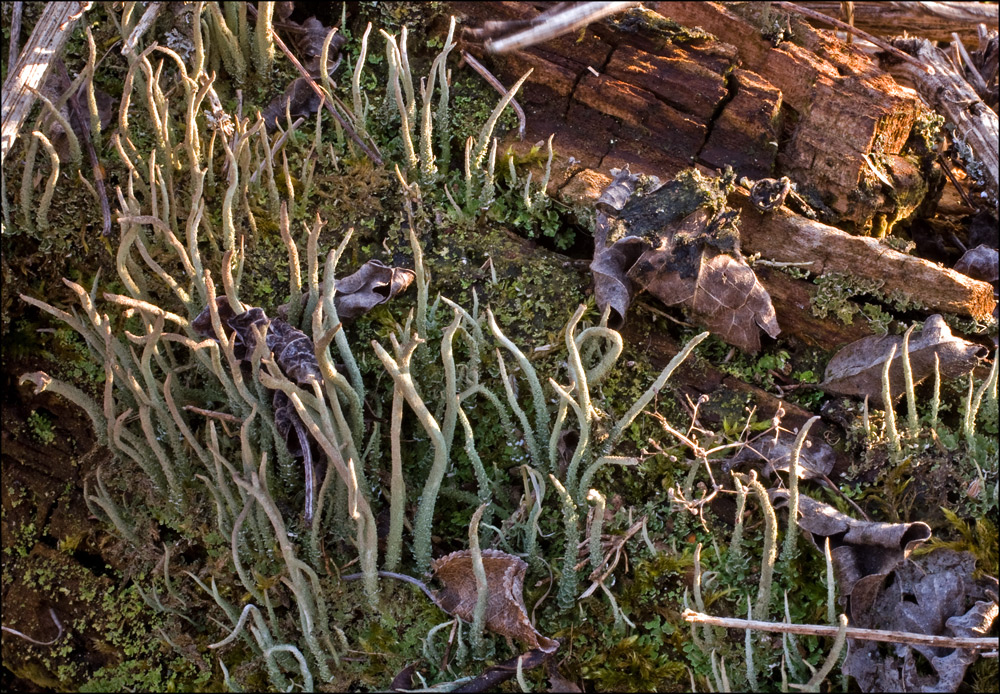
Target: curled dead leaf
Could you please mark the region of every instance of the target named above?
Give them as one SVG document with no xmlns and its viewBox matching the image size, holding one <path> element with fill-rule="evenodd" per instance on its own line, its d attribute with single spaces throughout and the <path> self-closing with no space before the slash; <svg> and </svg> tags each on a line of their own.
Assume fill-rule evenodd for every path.
<svg viewBox="0 0 1000 694">
<path fill-rule="evenodd" d="M 390 267 L 378 260 L 372 258 L 354 273 L 336 281 L 335 303 L 339 317 L 345 320 L 350 320 L 366 313 L 376 306 L 393 298 L 407 289 L 416 277 L 414 271 L 398 267 Z"/>
<path fill-rule="evenodd" d="M 296 47 L 302 56 L 304 65 L 321 56 L 323 44 L 331 28 L 326 26 L 316 17 L 312 16 L 303 21 L 300 27 L 300 31 L 294 41 Z M 329 48 L 329 68 L 339 56 L 340 49 L 347 43 L 347 39 L 340 33 L 333 35 Z M 319 77 L 318 73 L 309 70 L 313 77 Z M 318 71 L 318 62 L 315 66 Z"/>
<path fill-rule="evenodd" d="M 274 19 L 281 22 L 288 22 L 295 9 L 295 2 L 291 0 L 281 0 L 275 3 L 274 14 Z"/>
<path fill-rule="evenodd" d="M 997 580 L 991 577 L 974 580 L 975 558 L 969 553 L 944 549 L 937 551 L 901 565 L 892 572 L 892 581 L 885 577 L 874 586 L 872 599 L 863 611 L 853 607 L 858 624 L 867 628 L 956 637 L 981 637 L 990 631 L 998 611 L 996 602 Z M 978 656 L 974 650 L 941 648 L 918 645 L 900 645 L 893 649 L 880 649 L 876 643 L 851 639 L 849 654 L 843 665 L 844 672 L 855 679 L 862 691 L 920 691 L 955 692 L 961 685 L 968 667 Z"/>
<path fill-rule="evenodd" d="M 764 178 L 753 183 L 750 190 L 750 203 L 758 210 L 762 212 L 768 212 L 781 207 L 784 203 L 786 198 L 791 190 L 791 181 L 786 175 L 779 179 Z"/>
<path fill-rule="evenodd" d="M 890 367 L 890 391 L 893 401 L 905 392 L 901 357 L 903 336 L 886 335 L 866 337 L 849 344 L 836 353 L 827 365 L 824 382 L 818 385 L 825 392 L 862 397 L 866 396 L 877 406 L 882 406 L 882 371 L 894 346 L 896 355 Z M 941 379 L 953 379 L 970 372 L 986 354 L 987 349 L 953 335 L 941 315 L 934 314 L 926 320 L 922 330 L 911 335 L 909 342 L 909 357 L 915 385 L 935 373 L 935 353 L 939 358 Z"/>
<path fill-rule="evenodd" d="M 635 191 L 639 180 L 639 176 L 631 173 L 628 165 L 621 169 L 611 169 L 612 181 L 601 193 L 596 203 L 598 211 L 615 217 L 623 208 Z"/>
<path fill-rule="evenodd" d="M 71 85 L 67 74 L 64 69 L 50 71 L 40 91 L 53 103 L 58 103 L 69 90 Z M 102 130 L 106 129 L 117 115 L 118 103 L 106 92 L 95 85 L 94 96 Z M 59 121 L 53 119 L 45 127 L 52 144 L 62 161 L 68 160 L 70 153 L 69 138 Z M 60 113 L 71 126 L 77 138 L 81 141 L 92 136 L 90 119 L 78 118 L 73 112 L 68 98 L 59 109 Z M 85 82 L 78 87 L 76 97 L 85 109 L 87 102 L 87 86 Z"/>
<path fill-rule="evenodd" d="M 611 310 L 608 322 L 609 327 L 618 331 L 624 324 L 626 313 L 633 297 L 632 284 L 627 277 L 627 272 L 649 247 L 648 241 L 635 237 L 627 237 L 609 247 L 597 250 L 590 266 L 594 279 L 596 300 L 600 311 L 609 306 Z M 597 235 L 605 234 L 610 221 L 604 214 L 598 212 Z"/>
<path fill-rule="evenodd" d="M 308 117 L 316 113 L 320 106 L 320 98 L 311 87 L 306 78 L 298 77 L 289 84 L 282 95 L 273 100 L 262 110 L 261 115 L 269 132 L 273 132 L 278 125 L 286 125 L 286 112 L 293 119 L 300 117 Z"/>
<path fill-rule="evenodd" d="M 723 468 L 726 472 L 744 464 L 752 464 L 759 461 L 765 461 L 765 474 L 772 477 L 777 471 L 784 472 L 788 471 L 796 436 L 790 432 L 782 432 L 778 438 L 771 436 L 749 443 L 732 458 L 724 464 Z M 830 475 L 836 462 L 836 454 L 832 447 L 816 436 L 808 436 L 799 455 L 799 479 L 822 479 Z"/>
<path fill-rule="evenodd" d="M 528 617 L 523 598 L 523 583 L 528 564 L 519 558 L 498 550 L 488 549 L 481 552 L 486 575 L 489 595 L 486 611 L 486 628 L 495 633 L 513 638 L 545 653 L 552 653 L 559 647 L 559 641 L 542 636 L 532 625 Z M 438 605 L 447 612 L 469 622 L 473 619 L 478 592 L 472 566 L 471 550 L 460 550 L 433 561 L 431 566 L 433 574 L 444 586 L 436 594 Z"/>
<path fill-rule="evenodd" d="M 452 690 L 456 694 L 473 694 L 484 692 L 496 691 L 502 683 L 515 677 L 519 670 L 526 672 L 542 664 L 547 663 L 555 651 L 547 651 L 540 649 L 534 649 L 488 668 L 475 678 L 466 682 L 456 689 Z M 568 690 L 554 689 L 551 691 L 574 691 Z"/>
<path fill-rule="evenodd" d="M 257 333 L 264 333 L 267 347 L 272 351 L 276 363 L 291 381 L 311 392 L 313 382 L 322 383 L 323 379 L 316 359 L 313 341 L 304 333 L 280 318 L 271 319 L 257 306 L 236 315 L 226 296 L 216 297 L 216 305 L 224 332 L 233 340 L 234 356 L 244 364 L 244 369 L 249 370 L 249 362 L 257 343 Z M 272 396 L 273 414 L 276 426 L 292 455 L 306 458 L 307 464 L 311 464 L 312 456 L 310 439 L 302 422 L 285 392 L 275 390 Z M 192 322 L 192 327 L 202 336 L 218 339 L 211 324 L 211 312 L 207 306 Z"/>
<path fill-rule="evenodd" d="M 621 227 L 613 226 L 612 219 L 618 215 L 640 184 L 640 176 L 632 174 L 627 165 L 622 169 L 611 169 L 613 180 L 602 192 L 596 203 L 595 250 L 590 267 L 594 278 L 596 302 L 600 311 L 610 306 L 611 311 L 608 322 L 609 327 L 618 331 L 624 324 L 626 313 L 634 294 L 633 287 L 625 275 L 643 253 L 652 246 L 643 238 L 631 236 L 620 238 Z M 659 187 L 659 180 L 651 177 L 650 185 Z"/>
<path fill-rule="evenodd" d="M 287 4 L 277 3 L 275 15 L 284 26 L 292 31 L 294 38 L 293 43 L 299 54 L 303 65 L 313 81 L 321 78 L 321 67 L 320 62 L 323 45 L 331 29 L 313 16 L 298 24 L 290 19 L 291 11 Z M 292 118 L 313 116 L 320 107 L 322 101 L 304 77 L 299 77 L 288 84 L 282 95 L 274 99 L 260 112 L 269 132 L 273 131 L 278 124 L 284 124 L 287 112 Z M 342 61 L 341 50 L 348 40 L 339 33 L 333 35 L 329 44 L 327 66 L 327 73 L 332 76 Z"/>
<path fill-rule="evenodd" d="M 736 213 L 726 207 L 726 188 L 721 179 L 707 179 L 696 172 L 685 172 L 665 185 L 624 171 L 615 173 L 615 178 L 598 199 L 594 259 L 591 266 L 595 284 L 595 297 L 599 309 L 611 308 L 610 326 L 620 329 L 633 294 L 644 289 L 667 305 L 683 305 L 693 317 L 729 343 L 751 352 L 760 350 L 760 328 L 774 338 L 780 331 L 770 297 L 740 253 Z"/>
<path fill-rule="evenodd" d="M 975 279 L 993 283 L 997 282 L 1000 277 L 1000 263 L 998 250 L 982 244 L 965 252 L 954 267 L 955 270 Z"/>
<path fill-rule="evenodd" d="M 867 627 L 860 615 L 867 613 L 875 594 L 873 590 L 910 555 L 913 550 L 931 537 L 931 528 L 922 522 L 908 523 L 885 523 L 857 520 L 828 505 L 800 493 L 798 526 L 806 531 L 813 544 L 822 552 L 826 537 L 830 540 L 831 555 L 841 595 L 851 600 L 848 615 L 852 622 L 862 627 Z M 774 507 L 778 508 L 787 504 L 788 494 L 786 490 L 775 489 L 769 491 Z"/>
<path fill-rule="evenodd" d="M 389 691 L 408 691 L 413 689 L 413 677 L 417 669 L 418 663 L 414 662 L 407 665 L 394 677 L 389 687 Z"/>
</svg>

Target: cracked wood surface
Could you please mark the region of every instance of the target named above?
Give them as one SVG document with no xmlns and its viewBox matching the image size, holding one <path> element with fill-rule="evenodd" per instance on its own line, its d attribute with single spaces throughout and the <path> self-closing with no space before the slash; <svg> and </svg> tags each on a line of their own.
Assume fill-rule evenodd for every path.
<svg viewBox="0 0 1000 694">
<path fill-rule="evenodd" d="M 29 40 L 22 50 L 16 64 L 11 67 L 2 89 L 2 143 L 0 147 L 0 163 L 2 163 L 17 137 L 21 127 L 36 98 L 33 92 L 41 87 L 52 61 L 61 55 L 63 47 L 77 21 L 92 3 L 82 2 L 48 3 L 33 30 Z"/>
<path fill-rule="evenodd" d="M 790 21 L 795 40 L 775 43 L 761 36 L 759 8 L 747 6 L 745 18 L 716 3 L 661 3 L 654 6 L 664 14 L 638 8 L 587 26 L 584 30 L 504 55 L 483 58 L 508 84 L 532 67 L 535 71 L 518 98 L 529 115 L 529 133 L 523 148 L 555 131 L 558 150 L 588 168 L 604 171 L 625 165 L 666 178 L 695 163 L 720 170 L 729 164 L 739 174 L 757 178 L 772 175 L 777 168 L 797 183 L 801 192 L 826 210 L 827 221 L 851 223 L 857 230 L 896 216 L 904 199 L 923 197 L 923 175 L 894 181 L 895 191 L 882 187 L 883 159 L 899 158 L 920 108 L 919 96 L 899 84 L 860 50 L 793 17 Z M 532 3 L 451 3 L 471 27 L 494 21 L 530 19 L 538 13 Z M 551 181 L 556 191 L 566 182 L 566 174 Z"/>
<path fill-rule="evenodd" d="M 519 97 L 528 115 L 528 137 L 512 146 L 517 152 L 556 132 L 557 160 L 548 190 L 572 205 L 591 205 L 609 181 L 608 170 L 628 164 L 633 171 L 668 178 L 693 164 L 709 170 L 731 165 L 740 174 L 758 178 L 779 172 L 789 175 L 808 199 L 826 202 L 825 221 L 863 228 L 879 217 L 905 216 L 917 207 L 911 200 L 905 209 L 897 200 L 924 186 L 924 173 L 901 154 L 921 105 L 918 95 L 904 87 L 863 52 L 793 16 L 789 21 L 796 40 L 775 43 L 762 37 L 753 12 L 741 17 L 718 3 L 660 3 L 655 5 L 669 20 L 649 10 L 634 10 L 624 19 L 607 18 L 573 34 L 485 61 L 508 83 L 532 66 L 534 73 Z M 929 309 L 986 319 L 995 305 L 991 286 L 919 258 L 896 252 L 872 238 L 855 236 L 782 210 L 763 217 L 738 196 L 743 205 L 744 251 L 781 262 L 819 261 L 811 273 L 841 272 L 884 281 L 883 290 L 925 305 Z M 850 327 L 816 319 L 805 309 L 818 287 L 778 272 L 765 272 L 763 283 L 772 294 L 783 330 L 813 344 L 844 344 L 871 331 L 864 321 Z M 533 4 L 503 3 L 452 3 L 472 27 L 488 20 L 529 19 L 538 13 Z M 895 191 L 884 185 L 874 170 L 875 162 L 890 175 Z M 712 35 L 687 28 L 700 27 Z"/>
<path fill-rule="evenodd" d="M 718 3 L 656 3 L 656 8 L 686 26 L 699 26 L 724 41 L 737 45 L 742 68 L 754 72 L 778 89 L 796 121 L 779 144 L 778 162 L 783 173 L 799 184 L 801 193 L 815 192 L 838 215 L 838 221 L 850 221 L 862 229 L 887 203 L 865 159 L 865 154 L 900 155 L 921 106 L 916 95 L 898 85 L 894 79 L 861 51 L 837 39 L 832 33 L 814 29 L 796 16 L 788 20 L 795 41 L 784 40 L 777 44 L 762 37 L 760 27 L 765 21 L 761 7 L 751 6 L 745 18 Z"/>
</svg>

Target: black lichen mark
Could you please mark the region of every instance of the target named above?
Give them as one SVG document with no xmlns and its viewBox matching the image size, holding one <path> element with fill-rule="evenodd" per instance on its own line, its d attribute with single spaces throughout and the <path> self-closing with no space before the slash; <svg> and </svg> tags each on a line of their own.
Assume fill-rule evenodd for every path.
<svg viewBox="0 0 1000 694">
<path fill-rule="evenodd" d="M 787 176 L 779 179 L 764 178 L 753 183 L 750 192 L 750 201 L 756 209 L 762 212 L 767 212 L 781 207 L 784 203 L 786 198 L 791 190 L 791 181 Z"/>
</svg>

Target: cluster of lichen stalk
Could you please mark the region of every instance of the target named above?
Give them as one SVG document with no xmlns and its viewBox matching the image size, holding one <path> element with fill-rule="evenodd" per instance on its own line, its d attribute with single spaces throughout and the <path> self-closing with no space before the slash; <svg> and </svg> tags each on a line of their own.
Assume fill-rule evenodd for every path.
<svg viewBox="0 0 1000 694">
<path fill-rule="evenodd" d="M 22 378 L 72 401 L 88 412 L 100 442 L 114 452 L 117 466 L 135 465 L 150 489 L 139 494 L 160 521 L 191 533 L 199 511 L 213 508 L 218 533 L 229 539 L 233 569 L 250 598 L 243 607 L 228 600 L 213 576 L 189 574 L 216 602 L 231 623 L 231 633 L 212 648 L 240 639 L 264 660 L 273 686 L 286 690 L 289 672 L 300 672 L 305 690 L 312 689 L 314 672 L 325 681 L 348 641 L 329 620 L 318 570 L 330 524 L 350 526 L 370 604 L 378 600 L 378 549 L 368 472 L 378 466 L 378 427 L 366 435 L 363 417 L 366 390 L 354 351 L 340 327 L 335 301 L 337 267 L 351 234 L 321 262 L 319 215 L 308 235 L 304 279 L 289 220 L 289 203 L 280 201 L 275 177 L 283 174 L 291 196 L 291 171 L 282 149 L 288 133 L 268 137 L 262 121 L 223 112 L 205 65 L 221 58 L 239 80 L 247 69 L 241 46 L 250 32 L 226 29 L 245 26 L 245 17 L 223 18 L 216 3 L 208 3 L 204 27 L 215 36 L 207 58 L 201 22 L 195 21 L 193 65 L 171 49 L 156 45 L 130 54 L 114 145 L 128 172 L 127 183 L 116 191 L 121 234 L 115 265 L 126 295 L 89 291 L 66 279 L 80 306 L 68 312 L 26 295 L 22 298 L 66 323 L 83 337 L 106 371 L 102 401 L 39 371 Z M 388 350 L 376 342 L 371 345 L 392 378 L 390 526 L 382 569 L 395 570 L 403 559 L 406 492 L 401 449 L 404 402 L 411 408 L 432 442 L 433 459 L 413 524 L 412 549 L 419 572 L 430 567 L 435 501 L 454 456 L 456 432 L 461 424 L 464 450 L 475 469 L 480 501 L 470 539 L 481 597 L 486 589 L 477 530 L 495 486 L 476 449 L 473 427 L 464 408 L 480 397 L 496 408 L 508 432 L 520 427 L 530 463 L 523 467 L 534 491 L 524 556 L 538 558 L 538 530 L 547 474 L 558 494 L 566 526 L 558 602 L 569 608 L 577 594 L 576 564 L 581 524 L 578 509 L 602 496 L 589 486 L 620 437 L 704 334 L 689 343 L 632 408 L 610 427 L 599 425 L 590 390 L 605 377 L 623 349 L 620 335 L 603 324 L 581 329 L 582 305 L 564 329 L 569 382 L 541 378 L 522 350 L 506 337 L 490 309 L 468 311 L 445 299 L 428 306 L 428 281 L 417 236 L 426 217 L 419 185 L 435 185 L 438 165 L 448 166 L 446 58 L 453 47 L 454 21 L 444 47 L 419 91 L 422 102 L 419 148 L 413 146 L 417 106 L 404 41 L 385 34 L 391 75 L 386 94 L 399 106 L 406 160 L 396 169 L 404 189 L 417 279 L 417 307 Z M 247 308 L 238 296 L 245 254 L 234 221 L 240 215 L 255 233 L 257 225 L 249 200 L 256 195 L 267 196 L 289 254 L 291 300 L 288 321 L 312 335 L 323 380 L 301 388 L 282 373 L 259 333 L 248 374 L 241 366 L 215 306 L 220 291 L 237 314 Z M 270 402 L 272 390 L 283 390 L 328 462 L 309 528 L 282 513 L 283 500 L 301 490 L 301 471 L 278 434 Z M 492 200 L 496 144 L 491 131 L 520 81 L 465 147 L 465 200 L 451 212 L 461 220 Z M 452 313 L 439 345 L 446 384 L 429 403 L 414 381 L 410 363 L 425 342 L 444 302 Z M 96 489 L 84 489 L 90 511 L 109 520 L 127 542 L 143 547 L 142 508 L 115 499 L 98 470 Z M 297 637 L 291 634 L 261 576 L 276 575 L 291 594 Z M 146 153 L 133 144 L 133 99 L 144 106 L 154 147 Z M 368 31 L 354 74 L 354 114 L 342 113 L 364 134 L 366 110 L 359 87 Z M 574 425 L 580 436 L 565 473 L 558 476 L 556 461 L 561 432 Z M 488 333 L 499 346 L 494 353 L 502 378 L 502 396 L 486 384 L 479 365 L 490 358 Z M 190 322 L 207 305 L 216 339 L 201 339 Z M 434 156 L 431 105 L 435 84 L 439 92 L 437 117 L 441 154 Z M 152 62 L 158 54 L 173 63 L 180 91 L 168 89 L 164 59 Z M 469 362 L 456 365 L 453 344 L 458 335 L 468 346 Z M 116 308 L 140 330 L 133 334 L 101 307 Z M 269 54 L 258 23 L 256 61 L 265 65 Z M 512 384 L 515 377 L 527 382 L 531 400 L 520 400 Z M 486 600 L 481 598 L 473 638 L 481 637 Z M 321 112 L 317 115 L 313 152 L 322 152 Z M 312 173 L 310 153 L 299 178 L 308 189 Z M 163 563 L 168 593 L 180 599 L 169 577 L 169 554 Z M 219 434 L 232 421 L 238 432 Z M 335 359 L 345 365 L 346 377 L 334 367 Z M 155 590 L 149 602 L 163 608 Z M 123 33 L 135 24 L 123 17 Z M 159 304 L 184 307 L 176 313 Z"/>
<path fill-rule="evenodd" d="M 870 421 L 867 397 L 864 403 L 862 425 L 868 446 L 884 443 L 890 459 L 895 465 L 906 456 L 905 447 L 920 436 L 920 427 L 908 339 L 917 326 L 913 325 L 905 332 L 898 356 L 896 346 L 892 347 L 882 369 L 882 398 L 885 410 L 883 439 L 881 443 Z M 736 495 L 735 524 L 726 561 L 731 568 L 745 561 L 743 542 L 745 514 L 748 496 L 752 493 L 758 500 L 764 520 L 762 559 L 756 601 L 746 594 L 748 620 L 767 621 L 773 599 L 773 581 L 779 556 L 777 516 L 767 491 L 757 478 L 756 471 L 751 471 L 748 475 L 732 472 Z M 791 685 L 806 691 L 819 691 L 820 686 L 839 661 L 846 641 L 847 616 L 837 613 L 835 601 L 835 579 L 829 538 L 825 538 L 824 555 L 826 563 L 827 622 L 838 627 L 838 633 L 824 662 L 818 669 L 810 667 L 809 679 L 804 685 Z M 790 454 L 788 476 L 788 518 L 785 537 L 780 553 L 783 561 L 790 561 L 795 556 L 798 537 L 800 455 L 811 427 L 820 418 L 816 416 L 808 420 L 798 432 Z M 997 399 L 998 360 L 995 356 L 990 372 L 976 390 L 971 372 L 962 411 L 962 434 L 971 454 L 975 453 L 975 422 L 984 398 L 994 407 Z M 711 627 L 700 627 L 690 624 L 691 639 L 702 652 L 710 655 L 712 675 L 709 685 L 716 691 L 733 691 L 724 659 L 719 653 L 725 645 Z M 798 654 L 800 649 L 793 634 L 782 633 L 781 685 L 787 689 L 790 671 L 795 677 L 804 677 L 807 664 Z M 890 385 L 890 369 L 895 358 L 902 366 L 907 412 L 905 438 L 897 428 Z M 755 664 L 754 632 L 748 628 L 745 633 L 743 660 L 747 689 L 757 692 L 759 666 Z M 715 579 L 715 572 L 702 572 L 700 543 L 694 552 L 693 600 L 698 610 L 704 614 L 703 588 Z M 928 425 L 934 431 L 939 425 L 940 368 L 935 354 L 935 370 Z M 983 471 L 972 455 L 982 490 L 988 490 Z M 791 620 L 787 591 L 784 596 L 784 621 L 790 624 Z M 691 497 L 692 476 L 680 496 Z M 708 453 L 695 451 L 704 459 Z M 684 603 L 687 607 L 688 595 L 685 591 Z M 996 486 L 991 492 L 996 499 Z M 677 437 L 687 443 L 684 436 Z"/>
</svg>

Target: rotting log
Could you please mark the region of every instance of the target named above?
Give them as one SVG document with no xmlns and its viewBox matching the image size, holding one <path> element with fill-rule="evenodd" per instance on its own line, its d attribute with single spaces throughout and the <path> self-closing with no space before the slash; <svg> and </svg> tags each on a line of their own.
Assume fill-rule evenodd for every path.
<svg viewBox="0 0 1000 694">
<path fill-rule="evenodd" d="M 800 186 L 800 193 L 816 192 L 841 220 L 853 222 L 858 229 L 864 227 L 889 202 L 878 194 L 879 185 L 866 158 L 867 154 L 900 155 L 921 107 L 918 98 L 899 84 L 864 53 L 838 39 L 830 32 L 815 29 L 794 15 L 785 20 L 795 39 L 776 42 L 763 36 L 761 26 L 781 20 L 781 11 L 752 4 L 743 5 L 746 16 L 739 15 L 719 3 L 655 3 L 657 10 L 687 26 L 698 26 L 738 48 L 742 68 L 753 72 L 780 91 L 784 102 L 794 113 L 796 121 L 786 141 L 779 142 L 778 168 Z M 873 192 L 862 195 L 859 188 Z"/>
<path fill-rule="evenodd" d="M 46 5 L 15 65 L 11 66 L 2 88 L 2 141 L 0 145 L 0 164 L 2 164 L 18 135 L 21 127 L 36 98 L 33 91 L 40 88 L 53 61 L 60 56 L 76 22 L 91 6 L 91 2 L 53 2 Z"/>
<path fill-rule="evenodd" d="M 893 250 L 875 238 L 851 235 L 834 227 L 794 214 L 786 206 L 763 214 L 751 205 L 748 192 L 738 186 L 728 200 L 741 214 L 740 229 L 742 250 L 745 255 L 759 254 L 765 260 L 798 264 L 816 276 L 832 273 L 840 273 L 882 282 L 882 293 L 920 304 L 928 309 L 987 320 L 996 305 L 991 285 L 924 259 Z M 771 296 L 783 334 L 794 335 L 809 344 L 827 347 L 841 345 L 872 333 L 862 319 L 849 326 L 813 318 L 809 308 L 818 289 L 813 285 L 759 265 L 755 270 Z M 593 204 L 611 179 L 600 172 L 584 170 L 577 173 L 559 192 L 564 200 L 575 205 Z"/>
<path fill-rule="evenodd" d="M 629 164 L 633 170 L 668 178 L 696 163 L 719 171 L 727 166 L 752 179 L 787 174 L 832 223 L 847 222 L 864 229 L 881 215 L 888 219 L 904 217 L 898 201 L 920 202 L 927 187 L 921 175 L 894 182 L 896 191 L 885 190 L 880 180 L 888 172 L 872 170 L 891 158 L 899 159 L 921 106 L 919 96 L 901 86 L 863 51 L 845 44 L 830 32 L 814 29 L 796 16 L 789 19 L 796 42 L 785 40 L 776 47 L 753 21 L 760 9 L 748 3 L 743 17 L 716 3 L 661 3 L 656 11 L 639 7 L 594 23 L 583 30 L 500 56 L 477 54 L 508 85 L 533 67 L 534 72 L 517 97 L 528 114 L 528 135 L 524 142 L 506 141 L 519 153 L 556 132 L 555 146 L 564 163 L 571 158 L 584 167 L 602 171 Z M 487 21 L 524 21 L 538 15 L 531 3 L 451 3 L 469 26 L 481 26 Z M 558 191 L 567 181 L 566 167 L 557 164 L 549 192 Z"/>
<path fill-rule="evenodd" d="M 881 36 L 894 36 L 906 33 L 912 36 L 919 36 L 935 41 L 950 41 L 952 32 L 958 33 L 962 40 L 974 42 L 977 38 L 977 26 L 981 23 L 996 27 L 998 20 L 998 5 L 991 3 L 969 2 L 922 2 L 869 1 L 865 2 L 853 2 L 853 25 L 869 33 Z M 846 21 L 842 13 L 843 2 L 828 2 L 819 1 L 795 3 L 826 15 Z M 820 28 L 828 28 L 811 21 Z"/>
<path fill-rule="evenodd" d="M 774 171 L 783 123 L 781 91 L 755 73 L 735 67 L 729 75 L 735 93 L 714 120 L 712 130 L 699 155 L 701 162 L 721 170 L 728 165 L 744 176 L 756 179 L 770 177 Z"/>
<path fill-rule="evenodd" d="M 901 154 L 921 104 L 917 94 L 900 86 L 877 62 L 827 31 L 815 29 L 796 16 L 785 15 L 796 40 L 775 43 L 761 35 L 759 8 L 748 6 L 744 17 L 717 3 L 663 3 L 657 6 L 667 17 L 643 8 L 593 24 L 584 30 L 499 57 L 489 56 L 485 61 L 508 83 L 532 67 L 535 71 L 519 97 L 528 115 L 528 138 L 515 151 L 556 132 L 555 146 L 562 161 L 555 166 L 549 190 L 577 209 L 591 206 L 608 180 L 609 169 L 629 163 L 633 171 L 668 178 L 693 165 L 717 169 L 731 162 L 739 173 L 753 164 L 766 171 L 771 156 L 778 174 L 788 174 L 808 199 L 819 198 L 833 208 L 837 222 L 865 226 L 878 215 L 902 217 L 918 203 L 922 177 L 915 164 Z M 782 262 L 814 262 L 806 268 L 816 274 L 836 272 L 883 281 L 883 292 L 925 305 L 928 309 L 987 319 L 995 304 L 991 286 L 934 264 L 893 250 L 873 238 L 852 235 L 781 209 L 764 216 L 748 205 L 744 193 L 732 199 L 743 211 L 743 252 Z M 538 14 L 531 5 L 505 2 L 484 6 L 462 2 L 451 5 L 474 27 L 488 20 L 525 20 Z M 777 278 L 772 282 L 789 316 L 813 289 Z M 802 335 L 817 326 L 785 317 L 791 333 Z M 767 127 L 776 134 L 777 150 L 765 151 Z M 726 158 L 727 143 L 743 144 Z M 892 179 L 893 192 L 879 178 Z M 897 200 L 909 199 L 904 210 Z"/>
<path fill-rule="evenodd" d="M 796 279 L 781 270 L 754 263 L 753 269 L 758 279 L 770 295 L 783 337 L 793 336 L 810 346 L 830 350 L 838 348 L 874 333 L 867 320 L 859 315 L 849 325 L 835 318 L 819 318 L 813 314 L 812 307 L 821 291 L 820 287 L 807 280 Z"/>
<path fill-rule="evenodd" d="M 1000 185 L 1000 153 L 997 146 L 1000 141 L 1000 125 L 997 114 L 986 105 L 972 87 L 950 62 L 943 53 L 927 40 L 922 38 L 894 39 L 893 45 L 904 50 L 933 68 L 933 73 L 925 73 L 905 63 L 895 67 L 910 78 L 921 96 L 950 122 L 956 128 L 956 140 L 963 140 L 972 152 L 981 171 L 986 194 L 993 208 L 997 208 Z"/>
<path fill-rule="evenodd" d="M 730 197 L 730 204 L 741 211 L 740 233 L 743 252 L 779 262 L 800 263 L 809 262 L 808 270 L 816 275 L 842 273 L 882 282 L 882 292 L 918 303 L 930 310 L 970 316 L 978 320 L 987 320 L 996 306 L 991 285 L 918 257 L 895 251 L 874 238 L 852 235 L 822 223 L 810 220 L 783 208 L 761 214 L 750 204 L 749 193 L 738 187 Z"/>
</svg>

